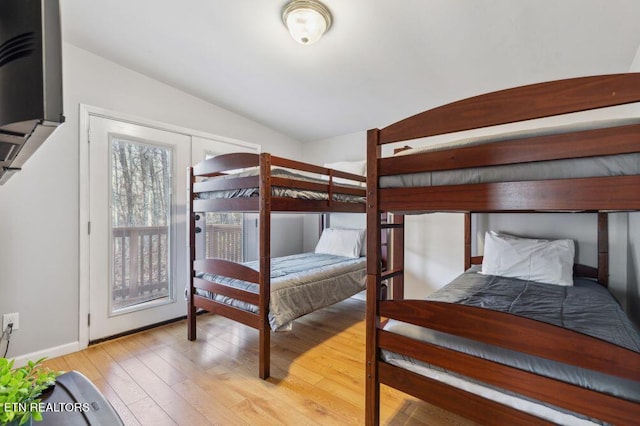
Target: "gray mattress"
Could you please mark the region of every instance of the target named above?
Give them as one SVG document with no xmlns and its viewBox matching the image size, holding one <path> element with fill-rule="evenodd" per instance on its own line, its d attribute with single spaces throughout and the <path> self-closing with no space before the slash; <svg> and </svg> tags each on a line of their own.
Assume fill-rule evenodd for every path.
<svg viewBox="0 0 640 426">
<path fill-rule="evenodd" d="M 271 259 L 271 291 L 269 313 L 269 320 L 272 330 L 277 331 L 289 329 L 293 320 L 301 316 L 343 300 L 365 289 L 366 277 L 366 261 L 364 257 L 350 258 L 325 254 L 304 253 Z M 206 274 L 202 274 L 203 278 L 234 287 L 258 293 L 258 285 L 244 281 Z M 196 290 L 198 294 L 255 313 L 258 308 L 253 305 L 227 297 L 200 290 Z M 259 270 L 259 265 L 257 261 L 243 263 L 254 270 Z"/>
<path fill-rule="evenodd" d="M 608 290 L 593 281 L 582 279 L 576 279 L 573 287 L 567 287 L 481 274 L 476 273 L 479 268 L 474 267 L 432 295 L 427 300 L 464 304 L 512 313 L 550 323 L 590 335 L 640 353 L 640 335 Z M 386 330 L 460 351 L 591 389 L 640 402 L 640 386 L 635 382 L 500 348 L 397 321 L 391 320 L 385 328 Z M 384 351 L 382 359 L 395 365 L 435 367 L 396 353 Z"/>
<path fill-rule="evenodd" d="M 328 200 L 328 192 L 305 190 L 294 188 L 289 188 L 276 186 L 272 186 L 272 196 L 310 200 Z M 259 195 L 259 188 L 248 188 L 228 190 L 201 192 L 196 196 L 200 199 L 216 199 L 246 197 L 255 197 Z M 271 176 L 276 177 L 300 180 L 308 182 L 318 183 L 326 185 L 329 181 L 293 172 L 289 170 L 280 168 L 273 168 L 271 171 Z M 346 194 L 333 193 L 333 201 L 345 202 L 364 203 L 366 197 Z M 258 168 L 251 168 L 241 172 L 227 175 L 227 178 L 231 178 L 255 176 L 259 174 Z M 342 185 L 357 188 L 363 188 L 356 185 Z"/>
<path fill-rule="evenodd" d="M 593 177 L 627 175 L 640 175 L 640 153 L 574 159 L 554 160 L 540 162 L 469 168 L 453 170 L 413 173 L 380 177 L 380 187 L 387 188 L 417 187 L 500 182 Z"/>
<path fill-rule="evenodd" d="M 481 167 L 442 171 L 414 173 L 380 177 L 380 186 L 384 188 L 433 186 L 535 180 L 592 177 L 640 174 L 640 153 L 627 154 L 575 159 L 555 160 L 528 163 Z M 518 140 L 523 138 L 632 125 L 640 123 L 640 117 L 626 117 L 614 119 L 581 122 L 558 126 L 544 127 L 477 137 L 424 146 L 401 152 L 397 155 L 410 155 L 416 153 L 440 151 L 447 149 L 487 144 L 508 140 Z"/>
</svg>

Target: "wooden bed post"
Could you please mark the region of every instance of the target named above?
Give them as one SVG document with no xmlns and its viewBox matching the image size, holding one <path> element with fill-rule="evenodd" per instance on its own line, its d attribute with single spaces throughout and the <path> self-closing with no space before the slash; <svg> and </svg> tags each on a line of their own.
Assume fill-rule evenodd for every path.
<svg viewBox="0 0 640 426">
<path fill-rule="evenodd" d="M 380 274 L 381 236 L 380 211 L 378 207 L 378 172 L 377 163 L 382 151 L 378 143 L 380 131 L 376 129 L 367 131 L 367 206 L 367 285 L 366 302 L 367 306 L 366 315 L 366 373 L 365 396 L 365 423 L 370 426 L 379 424 L 380 385 L 378 380 L 377 355 L 377 331 L 379 324 L 379 320 L 377 308 L 380 288 Z"/>
<path fill-rule="evenodd" d="M 271 208 L 271 156 L 267 153 L 262 153 L 259 160 L 260 172 L 260 187 L 259 191 L 260 201 L 259 226 L 259 259 L 260 285 L 259 313 L 260 317 L 259 336 L 259 377 L 266 380 L 270 375 L 270 328 L 268 317 L 270 294 L 270 262 L 271 256 L 270 252 Z"/>
<path fill-rule="evenodd" d="M 393 271 L 404 269 L 404 223 L 405 219 L 404 215 L 393 213 L 391 223 L 396 226 L 390 227 L 391 243 L 390 270 Z M 392 298 L 396 300 L 404 298 L 404 274 L 400 274 L 395 276 L 391 279 L 392 285 Z"/>
<path fill-rule="evenodd" d="M 468 270 L 471 266 L 471 261 L 472 233 L 472 229 L 471 212 L 465 212 L 464 215 L 464 271 Z"/>
<path fill-rule="evenodd" d="M 608 224 L 608 213 L 602 212 L 598 212 L 598 235 L 597 239 L 598 241 L 597 245 L 598 255 L 597 265 L 598 271 L 598 282 L 608 288 L 609 272 L 609 247 Z"/>
<path fill-rule="evenodd" d="M 189 274 L 187 312 L 188 334 L 188 340 L 192 341 L 196 339 L 196 309 L 194 303 L 194 274 L 193 261 L 195 258 L 195 229 L 196 223 L 195 214 L 193 211 L 193 196 L 194 172 L 193 167 L 188 167 L 187 172 L 187 201 L 187 216 L 189 241 L 187 250 Z"/>
</svg>

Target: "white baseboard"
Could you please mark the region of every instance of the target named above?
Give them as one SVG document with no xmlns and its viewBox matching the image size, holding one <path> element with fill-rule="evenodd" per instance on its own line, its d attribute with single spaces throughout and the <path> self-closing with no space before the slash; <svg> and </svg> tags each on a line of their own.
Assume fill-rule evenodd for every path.
<svg viewBox="0 0 640 426">
<path fill-rule="evenodd" d="M 43 357 L 50 358 L 54 358 L 78 351 L 87 347 L 78 341 L 74 342 L 34 352 L 19 356 L 14 358 L 15 360 L 14 367 L 20 367 L 26 365 L 30 361 L 35 361 Z"/>
</svg>

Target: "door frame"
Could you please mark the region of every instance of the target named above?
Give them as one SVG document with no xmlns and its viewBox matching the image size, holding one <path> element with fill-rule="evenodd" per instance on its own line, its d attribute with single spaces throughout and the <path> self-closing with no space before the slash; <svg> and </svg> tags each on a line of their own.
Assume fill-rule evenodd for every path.
<svg viewBox="0 0 640 426">
<path fill-rule="evenodd" d="M 89 166 L 89 127 L 90 117 L 94 116 L 133 124 L 185 135 L 191 137 L 198 137 L 210 139 L 245 148 L 250 148 L 260 152 L 261 146 L 258 144 L 212 134 L 133 115 L 110 110 L 85 104 L 79 104 L 79 226 L 79 328 L 78 333 L 80 349 L 88 347 L 89 341 L 89 331 L 90 283 L 89 274 L 90 270 L 89 241 L 89 179 L 90 175 Z M 192 158 L 192 149 L 190 143 L 189 152 L 189 158 Z M 176 289 L 177 297 L 181 297 L 180 289 Z M 176 170 L 176 174 L 185 171 Z M 183 260 L 188 263 L 188 258 Z"/>
</svg>

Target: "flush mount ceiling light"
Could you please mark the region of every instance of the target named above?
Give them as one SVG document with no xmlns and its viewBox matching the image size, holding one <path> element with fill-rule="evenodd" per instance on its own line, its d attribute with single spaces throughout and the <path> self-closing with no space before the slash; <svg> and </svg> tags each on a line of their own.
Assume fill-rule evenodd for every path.
<svg viewBox="0 0 640 426">
<path fill-rule="evenodd" d="M 298 42 L 306 45 L 315 43 L 331 27 L 332 19 L 329 9 L 317 0 L 292 0 L 285 5 L 282 10 L 282 18 L 283 22 L 288 29 L 292 37 Z"/>
</svg>

